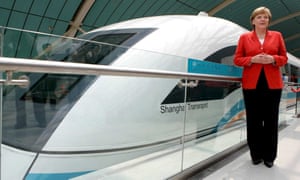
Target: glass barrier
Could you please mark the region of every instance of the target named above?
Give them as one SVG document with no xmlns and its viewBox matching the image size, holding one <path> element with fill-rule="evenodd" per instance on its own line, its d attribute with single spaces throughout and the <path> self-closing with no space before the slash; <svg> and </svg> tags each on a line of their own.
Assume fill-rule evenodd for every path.
<svg viewBox="0 0 300 180">
<path fill-rule="evenodd" d="M 241 89 L 238 83 L 204 81 L 199 82 L 198 90 L 194 89 L 187 92 L 187 106 L 185 124 L 185 137 L 190 140 L 185 144 L 183 164 L 183 170 L 193 166 L 196 162 L 200 162 L 237 144 L 245 140 L 245 115 Z M 201 101 L 197 99 L 201 97 Z"/>
<path fill-rule="evenodd" d="M 131 77 L 113 76 L 95 76 L 22 72 L 16 72 L 13 76 L 27 75 L 31 81 L 29 87 L 3 86 L 2 139 L 1 179 L 68 179 L 78 177 L 87 177 L 92 174 L 99 177 L 111 175 L 120 178 L 131 175 L 138 176 L 137 170 L 141 170 L 143 177 L 148 173 L 153 179 L 166 179 L 228 148 L 245 140 L 245 122 L 243 100 L 239 83 L 162 78 Z M 114 31 L 92 32 L 77 38 L 70 38 L 8 28 L 4 28 L 0 37 L 3 41 L 1 46 L 4 57 L 15 57 L 27 59 L 35 59 L 105 65 L 109 66 L 210 74 L 240 76 L 240 69 L 229 65 L 223 65 L 215 62 L 209 62 L 133 48 L 141 40 L 153 31 L 152 29 L 136 29 L 124 32 Z"/>
</svg>

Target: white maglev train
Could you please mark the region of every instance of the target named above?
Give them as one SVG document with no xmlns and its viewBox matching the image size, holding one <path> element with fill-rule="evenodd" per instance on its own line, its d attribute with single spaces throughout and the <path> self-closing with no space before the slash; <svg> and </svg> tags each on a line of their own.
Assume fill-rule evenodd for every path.
<svg viewBox="0 0 300 180">
<path fill-rule="evenodd" d="M 187 98 L 184 98 L 184 88 L 178 86 L 179 79 L 145 78 L 104 76 L 95 77 L 87 76 L 46 74 L 42 75 L 30 75 L 32 83 L 30 88 L 22 90 L 15 95 L 16 100 L 26 104 L 27 110 L 31 107 L 35 113 L 28 115 L 26 127 L 13 127 L 15 120 L 10 113 L 13 107 L 4 105 L 1 179 L 67 179 L 78 176 L 153 152 L 163 149 L 180 142 L 180 138 L 183 132 L 183 122 L 186 123 L 185 134 L 192 139 L 214 132 L 226 127 L 229 121 L 244 122 L 244 110 L 239 83 L 219 83 L 200 81 L 197 87 L 188 89 Z M 48 55 L 48 59 L 87 63 L 100 64 L 119 67 L 140 68 L 181 72 L 204 73 L 233 76 L 241 76 L 241 69 L 232 65 L 233 56 L 239 36 L 247 30 L 227 20 L 205 16 L 172 15 L 134 19 L 100 28 L 85 34 L 80 38 L 102 43 L 85 42 L 73 40 L 65 41 L 54 47 Z M 289 54 L 289 63 L 285 71 L 289 72 L 291 66 L 296 67 L 300 66 L 297 58 Z M 48 121 L 46 127 L 36 127 L 35 118 L 44 118 Z M 13 91 L 6 91 L 4 95 L 4 102 L 14 104 L 10 100 Z M 54 85 L 47 89 L 40 88 L 46 83 Z M 45 90 L 50 94 L 35 95 Z M 44 109 L 47 113 L 42 117 Z M 34 109 L 37 103 L 39 108 Z"/>
</svg>

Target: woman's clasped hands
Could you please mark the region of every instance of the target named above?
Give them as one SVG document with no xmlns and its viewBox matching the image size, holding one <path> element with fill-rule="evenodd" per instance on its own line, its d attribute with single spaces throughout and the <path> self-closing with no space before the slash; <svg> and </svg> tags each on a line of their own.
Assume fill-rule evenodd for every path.
<svg viewBox="0 0 300 180">
<path fill-rule="evenodd" d="M 268 54 L 262 53 L 260 54 L 258 54 L 252 57 L 251 59 L 251 63 L 266 64 L 271 64 L 275 62 L 274 58 L 272 58 L 274 57 Z"/>
</svg>

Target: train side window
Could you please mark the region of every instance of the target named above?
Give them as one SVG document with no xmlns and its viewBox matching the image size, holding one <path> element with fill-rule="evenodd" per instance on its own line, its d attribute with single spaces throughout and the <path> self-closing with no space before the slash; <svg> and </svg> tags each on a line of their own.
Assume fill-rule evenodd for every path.
<svg viewBox="0 0 300 180">
<path fill-rule="evenodd" d="M 203 60 L 206 61 L 214 62 L 222 64 L 233 65 L 233 59 L 236 48 L 236 45 L 232 46 L 229 46 L 222 49 L 218 50 Z"/>
<path fill-rule="evenodd" d="M 207 100 L 213 100 L 222 99 L 224 98 L 231 93 L 231 92 L 240 87 L 239 83 L 229 82 L 224 82 L 204 81 L 198 81 L 198 83 L 196 87 L 188 87 L 187 90 L 187 96 L 186 101 L 189 102 L 193 102 Z M 161 104 L 184 103 L 185 88 L 183 87 L 175 86 L 165 99 L 163 101 Z"/>
<path fill-rule="evenodd" d="M 197 87 L 191 88 L 187 88 L 187 102 L 191 102 L 204 100 L 208 100 L 221 99 L 225 97 L 229 94 L 236 89 L 240 87 L 239 84 L 240 83 L 223 82 L 203 81 L 199 81 Z M 204 61 L 208 61 L 222 64 L 233 65 L 233 57 L 235 52 L 236 46 L 236 45 L 232 46 L 226 47 L 225 48 L 218 50 L 204 59 Z M 163 101 L 162 104 L 179 103 L 183 103 L 184 101 L 184 90 L 186 89 L 177 86 L 173 88 L 173 89 Z"/>
</svg>

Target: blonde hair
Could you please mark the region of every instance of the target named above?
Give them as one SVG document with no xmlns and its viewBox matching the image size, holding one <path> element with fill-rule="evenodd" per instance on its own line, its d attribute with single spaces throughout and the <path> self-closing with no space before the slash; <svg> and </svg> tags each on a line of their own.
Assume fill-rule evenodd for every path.
<svg viewBox="0 0 300 180">
<path fill-rule="evenodd" d="M 252 23 L 253 20 L 257 15 L 262 14 L 267 14 L 269 18 L 269 23 L 272 17 L 272 15 L 270 9 L 269 9 L 265 7 L 259 7 L 254 10 L 253 11 L 250 17 L 250 23 L 254 28 L 254 25 Z"/>
</svg>

